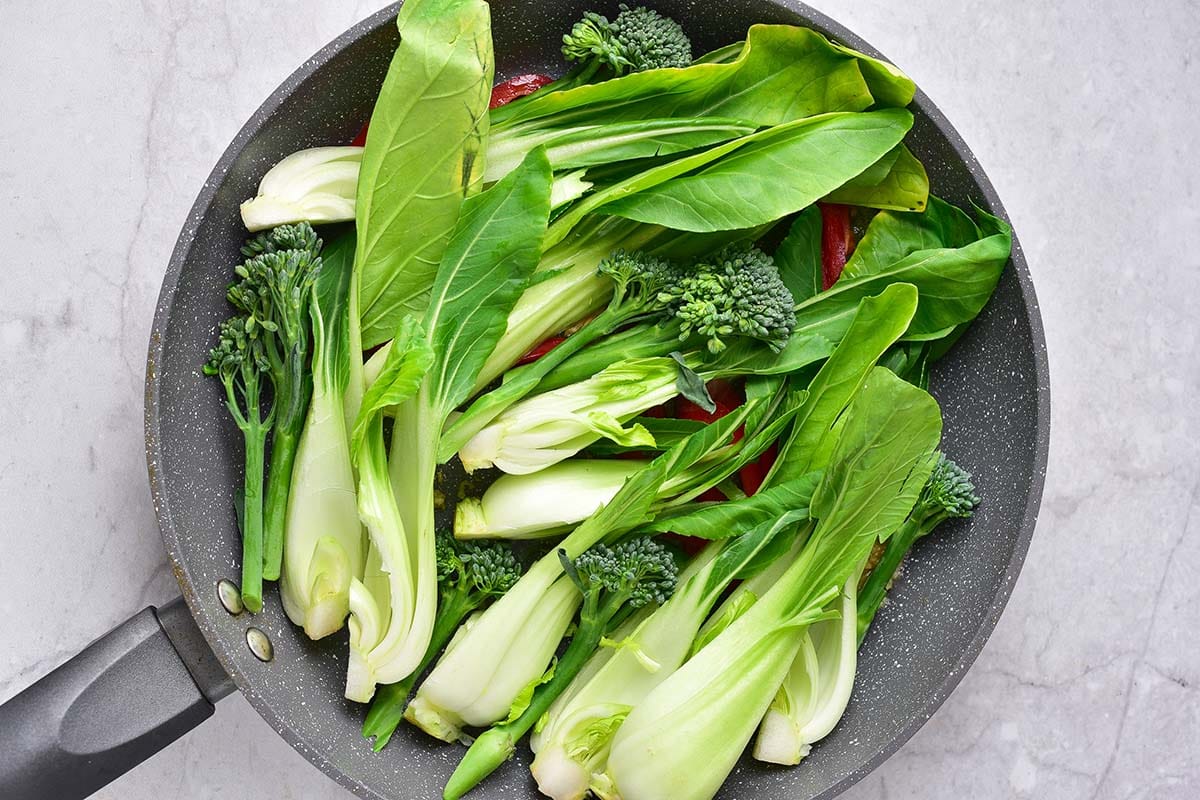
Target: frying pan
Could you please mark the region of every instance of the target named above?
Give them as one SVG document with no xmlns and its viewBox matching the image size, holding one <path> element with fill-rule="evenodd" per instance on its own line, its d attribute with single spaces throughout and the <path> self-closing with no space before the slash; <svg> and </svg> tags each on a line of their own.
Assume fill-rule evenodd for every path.
<svg viewBox="0 0 1200 800">
<path fill-rule="evenodd" d="M 217 323 L 229 314 L 223 294 L 244 235 L 237 209 L 272 164 L 301 147 L 348 142 L 367 118 L 397 42 L 394 5 L 356 25 L 303 64 L 258 110 L 225 151 L 191 210 L 168 266 L 155 316 L 147 365 L 145 425 L 149 475 L 159 526 L 183 598 L 139 613 L 0 708 L 0 794 L 9 799 L 85 797 L 211 716 L 214 703 L 236 689 L 303 755 L 350 790 L 366 798 L 436 798 L 462 749 L 443 745 L 402 726 L 385 751 L 376 755 L 359 733 L 364 709 L 343 699 L 346 634 L 312 643 L 286 621 L 272 587 L 261 615 L 229 614 L 218 597 L 218 583 L 239 575 L 233 490 L 239 482 L 241 440 L 227 417 L 216 382 L 200 375 Z M 973 473 L 983 503 L 971 521 L 959 522 L 920 542 L 863 649 L 853 699 L 839 727 L 798 768 L 779 769 L 743 758 L 719 795 L 723 798 L 831 798 L 861 778 L 901 746 L 942 703 L 980 652 L 1011 592 L 1034 529 L 1043 483 L 1049 436 L 1049 379 L 1042 326 L 1032 285 L 1019 243 L 988 307 L 934 374 L 932 390 L 944 410 L 946 452 Z M 595 1 L 492 0 L 497 77 L 562 70 L 558 50 L 562 33 Z M 653 7 L 680 20 L 701 53 L 738 39 L 753 22 L 802 23 L 869 54 L 878 52 L 830 19 L 792 0 L 753 0 L 695 5 L 689 0 L 654 0 Z M 960 206 L 972 202 L 1005 217 L 993 188 L 959 135 L 925 95 L 917 93 L 911 146 L 927 167 L 935 192 Z M 523 751 L 479 790 L 480 796 L 534 796 Z"/>
</svg>

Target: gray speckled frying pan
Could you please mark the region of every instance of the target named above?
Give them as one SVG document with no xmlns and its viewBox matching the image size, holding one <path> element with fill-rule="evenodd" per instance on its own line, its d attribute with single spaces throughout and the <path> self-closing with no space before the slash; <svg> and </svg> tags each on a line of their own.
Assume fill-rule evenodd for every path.
<svg viewBox="0 0 1200 800">
<path fill-rule="evenodd" d="M 218 601 L 217 582 L 238 576 L 239 541 L 232 507 L 242 448 L 213 382 L 199 373 L 218 322 L 228 314 L 223 292 L 244 235 L 237 208 L 275 161 L 301 147 L 348 142 L 367 118 L 396 43 L 393 6 L 358 24 L 307 61 L 262 106 L 232 142 L 199 194 L 167 269 L 150 342 L 146 386 L 146 443 L 151 486 L 166 548 L 185 601 L 143 611 L 0 709 L 0 794 L 7 798 L 82 798 L 210 716 L 213 703 L 237 687 L 289 743 L 344 786 L 368 798 L 436 798 L 461 751 L 402 728 L 386 751 L 376 755 L 358 733 L 364 710 L 342 699 L 346 653 L 344 634 L 313 644 L 287 622 L 272 589 L 263 614 L 231 616 Z M 932 377 L 945 417 L 945 449 L 974 474 L 983 504 L 971 521 L 958 523 L 917 545 L 905 574 L 863 648 L 854 698 L 840 726 L 797 768 L 779 769 L 743 759 L 721 792 L 721 798 L 831 798 L 864 776 L 903 744 L 943 702 L 975 659 L 1002 611 L 1027 550 L 1042 492 L 1050 419 L 1048 365 L 1037 304 L 1019 245 L 990 305 Z M 498 78 L 524 72 L 560 70 L 559 37 L 593 2 L 492 0 Z M 719 4 L 656 0 L 651 5 L 681 21 L 701 52 L 736 40 L 755 22 L 801 23 L 870 54 L 874 49 L 820 13 L 792 0 L 739 0 Z M 928 168 L 936 193 L 958 204 L 973 202 L 1004 217 L 1000 201 L 967 147 L 930 101 L 918 92 L 912 147 Z M 480 797 L 536 797 L 524 752 L 477 791 Z M 262 662 L 246 644 L 253 625 L 273 643 L 274 660 Z"/>
</svg>

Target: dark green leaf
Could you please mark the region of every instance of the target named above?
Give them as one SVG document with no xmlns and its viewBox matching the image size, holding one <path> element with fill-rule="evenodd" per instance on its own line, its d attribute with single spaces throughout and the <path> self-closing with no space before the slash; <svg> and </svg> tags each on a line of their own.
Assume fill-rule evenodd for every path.
<svg viewBox="0 0 1200 800">
<path fill-rule="evenodd" d="M 445 251 L 434 283 L 425 325 L 437 359 L 429 372 L 431 401 L 437 406 L 441 420 L 471 394 L 476 378 L 507 325 L 507 317 L 537 265 L 550 208 L 551 169 L 543 151 L 535 149 L 517 169 L 483 193 L 468 199 Z"/>
<path fill-rule="evenodd" d="M 755 227 L 805 208 L 849 181 L 899 144 L 911 126 L 912 114 L 900 108 L 866 113 L 832 113 L 788 123 L 670 162 L 591 195 L 565 216 L 602 208 L 605 213 L 676 229 L 701 232 Z"/>
<path fill-rule="evenodd" d="M 314 284 L 310 314 L 314 332 L 313 345 L 313 372 L 315 381 L 320 381 L 339 394 L 344 391 L 350 376 L 350 358 L 348 306 L 355 247 L 355 231 L 348 227 L 330 237 L 327 231 L 321 231 L 328 237 L 322 251 L 322 266 Z"/>
<path fill-rule="evenodd" d="M 813 494 L 811 506 L 812 515 L 822 521 L 813 537 L 834 538 L 830 527 L 850 531 L 855 536 L 873 541 L 892 532 L 909 514 L 936 461 L 942 426 L 940 411 L 936 402 L 928 393 L 903 381 L 886 369 L 875 368 L 848 412 L 846 424 L 823 478 Z"/>
<path fill-rule="evenodd" d="M 859 66 L 859 55 L 851 56 L 811 29 L 785 25 L 755 25 L 749 29 L 745 45 L 736 59 L 728 63 L 704 63 L 683 69 L 651 70 L 544 96 L 533 95 L 505 118 L 505 126 L 552 115 L 574 123 L 597 117 L 608 122 L 668 117 L 693 118 L 713 116 L 750 120 L 764 127 L 830 111 L 863 111 L 875 101 Z"/>
<path fill-rule="evenodd" d="M 919 250 L 890 263 L 884 263 L 883 257 L 860 261 L 828 290 L 797 306 L 797 331 L 821 330 L 829 338 L 841 338 L 856 312 L 859 300 L 880 293 L 886 286 L 899 282 L 910 283 L 917 287 L 919 296 L 917 311 L 905 335 L 906 339 L 935 339 L 946 335 L 952 327 L 974 319 L 990 298 L 1011 251 L 1011 230 L 1000 219 L 985 217 L 986 226 L 980 226 L 984 237 L 963 247 Z M 882 212 L 875 219 L 890 213 Z"/>
<path fill-rule="evenodd" d="M 807 509 L 821 473 L 812 473 L 761 491 L 747 498 L 734 501 L 694 504 L 685 514 L 673 514 L 658 518 L 642 529 L 648 532 L 672 532 L 680 535 L 706 539 L 721 539 L 738 534 L 762 523 L 772 521 L 787 512 Z"/>
<path fill-rule="evenodd" d="M 1003 229 L 984 217 L 986 233 L 964 211 L 932 196 L 924 213 L 883 212 L 876 215 L 846 265 L 844 274 L 849 280 L 879 273 L 916 252 L 928 250 L 963 248 Z"/>
<path fill-rule="evenodd" d="M 677 365 L 678 375 L 676 384 L 680 394 L 686 399 L 694 403 L 710 414 L 716 411 L 716 405 L 709 394 L 704 380 L 686 364 L 681 353 L 673 352 L 669 354 L 671 358 Z"/>
<path fill-rule="evenodd" d="M 770 483 L 793 480 L 824 465 L 813 460 L 818 447 L 836 421 L 864 384 L 876 363 L 892 344 L 903 335 L 917 307 L 917 291 L 909 284 L 894 284 L 875 297 L 862 300 L 845 337 L 809 385 L 806 399 L 797 417 L 791 434 L 781 449 L 775 466 L 768 477 Z"/>
<path fill-rule="evenodd" d="M 777 248 L 774 258 L 782 279 L 798 304 L 820 293 L 823 287 L 823 278 L 821 254 L 822 240 L 822 221 L 819 209 L 814 205 L 801 212 L 795 219 L 787 235 Z"/>
</svg>

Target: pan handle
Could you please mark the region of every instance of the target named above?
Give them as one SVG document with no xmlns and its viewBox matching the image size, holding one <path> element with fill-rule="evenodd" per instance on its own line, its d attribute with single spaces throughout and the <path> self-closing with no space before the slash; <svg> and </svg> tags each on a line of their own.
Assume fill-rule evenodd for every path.
<svg viewBox="0 0 1200 800">
<path fill-rule="evenodd" d="M 145 609 L 107 633 L 58 668 L 0 706 L 0 796 L 9 800 L 70 800 L 87 797 L 183 735 L 213 714 L 214 702 L 234 691 L 234 684 L 208 647 L 181 597 L 162 607 Z"/>
</svg>

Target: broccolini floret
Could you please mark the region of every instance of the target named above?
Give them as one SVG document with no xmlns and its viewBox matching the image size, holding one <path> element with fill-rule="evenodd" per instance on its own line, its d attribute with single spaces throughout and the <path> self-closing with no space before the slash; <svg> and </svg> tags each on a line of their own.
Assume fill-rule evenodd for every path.
<svg viewBox="0 0 1200 800">
<path fill-rule="evenodd" d="M 507 760 L 514 753 L 516 743 L 528 732 L 575 677 L 601 642 L 635 610 L 652 603 L 663 603 L 675 590 L 679 568 L 671 551 L 658 540 L 648 537 L 637 537 L 614 545 L 596 544 L 572 560 L 560 549 L 559 557 L 567 574 L 583 595 L 579 625 L 564 653 L 543 684 L 536 687 L 526 707 L 513 709 L 508 719 L 494 726 L 477 738 L 449 780 L 443 796 L 449 800 L 459 798 Z"/>
<path fill-rule="evenodd" d="M 918 539 L 928 534 L 944 521 L 953 518 L 969 518 L 980 501 L 969 473 L 943 454 L 939 454 L 937 463 L 923 488 L 915 508 L 900 528 L 887 539 L 882 556 L 861 588 L 858 599 L 858 640 L 860 645 L 885 598 L 887 591 L 907 553 Z"/>
<path fill-rule="evenodd" d="M 632 8 L 622 2 L 619 14 L 610 22 L 607 18 L 594 12 L 588 12 L 563 39 L 563 55 L 569 61 L 580 62 L 584 70 L 606 68 L 616 76 L 658 68 L 686 67 L 692 60 L 692 45 L 679 23 L 643 6 Z"/>
<path fill-rule="evenodd" d="M 263 535 L 263 482 L 266 438 L 274 421 L 274 409 L 265 396 L 272 383 L 270 367 L 264 344 L 264 337 L 270 334 L 250 316 L 236 316 L 225 321 L 219 328 L 217 345 L 211 350 L 209 359 L 203 368 L 204 374 L 218 377 L 223 384 L 227 408 L 243 435 L 245 448 L 243 493 L 241 513 L 243 548 L 243 557 L 241 590 L 244 604 L 254 613 L 262 609 Z"/>
<path fill-rule="evenodd" d="M 264 330 L 263 343 L 274 387 L 275 427 L 272 442 L 272 453 L 264 510 L 263 578 L 277 580 L 280 574 L 288 494 L 296 452 L 312 390 L 312 377 L 307 367 L 311 336 L 309 312 L 313 285 L 321 267 L 320 249 L 323 244 L 309 224 L 279 226 L 252 239 L 242 248 L 248 259 L 234 270 L 239 280 L 229 287 L 227 297 L 231 304 Z"/>
<path fill-rule="evenodd" d="M 660 299 L 668 304 L 674 317 L 679 322 L 681 341 L 692 335 L 706 336 L 709 351 L 717 354 L 726 348 L 723 338 L 733 335 L 746 336 L 763 340 L 777 353 L 786 343 L 795 325 L 794 301 L 791 292 L 783 282 L 772 257 L 756 247 L 743 245 L 732 245 L 697 265 L 692 273 L 683 275 L 680 280 L 662 291 Z"/>
<path fill-rule="evenodd" d="M 319 255 L 323 243 L 309 223 L 304 223 L 281 225 L 271 230 L 259 233 L 244 244 L 240 251 L 245 257 L 250 258 L 266 253 L 290 250 L 302 250 L 310 252 L 313 257 Z"/>
<path fill-rule="evenodd" d="M 363 737 L 374 738 L 373 748 L 378 751 L 385 747 L 402 719 L 410 691 L 415 681 L 446 646 L 454 632 L 468 615 L 503 594 L 515 584 L 522 572 L 521 566 L 510 546 L 500 542 L 458 542 L 448 531 L 438 531 L 435 552 L 439 597 L 438 610 L 429 647 L 420 665 L 409 677 L 397 683 L 379 687 L 363 725 Z"/>
</svg>

